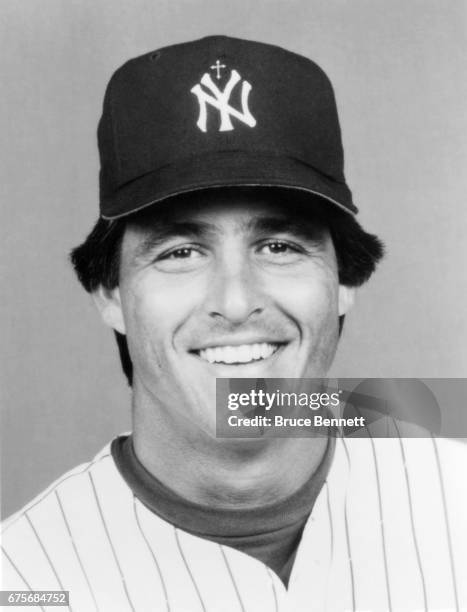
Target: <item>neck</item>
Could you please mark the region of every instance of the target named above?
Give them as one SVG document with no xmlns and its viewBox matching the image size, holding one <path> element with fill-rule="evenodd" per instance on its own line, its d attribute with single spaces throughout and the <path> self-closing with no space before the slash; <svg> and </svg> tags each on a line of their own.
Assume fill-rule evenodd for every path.
<svg viewBox="0 0 467 612">
<path fill-rule="evenodd" d="M 167 486 L 183 497 L 195 503 L 221 508 L 249 508 L 281 501 L 294 493 L 311 477 L 321 463 L 327 447 L 327 438 L 323 436 L 312 438 L 230 439 L 218 439 L 212 434 L 198 427 L 171 407 L 160 405 L 153 399 L 135 392 L 133 402 L 133 442 L 137 458 L 149 472 Z"/>
</svg>

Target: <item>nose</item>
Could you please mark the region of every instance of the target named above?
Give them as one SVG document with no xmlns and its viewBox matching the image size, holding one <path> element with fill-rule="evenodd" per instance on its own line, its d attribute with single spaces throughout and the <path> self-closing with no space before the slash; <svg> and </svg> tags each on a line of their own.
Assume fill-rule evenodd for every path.
<svg viewBox="0 0 467 612">
<path fill-rule="evenodd" d="M 205 305 L 211 318 L 222 319 L 231 324 L 238 325 L 246 321 L 253 316 L 261 313 L 264 309 L 264 298 L 261 288 L 261 284 L 250 262 L 240 257 L 236 257 L 231 255 L 217 265 L 210 283 L 208 298 Z"/>
</svg>

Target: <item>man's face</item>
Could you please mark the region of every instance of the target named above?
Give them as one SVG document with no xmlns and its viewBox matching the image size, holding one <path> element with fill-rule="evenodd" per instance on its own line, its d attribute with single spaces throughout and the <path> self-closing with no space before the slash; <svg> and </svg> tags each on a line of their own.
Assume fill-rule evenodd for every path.
<svg viewBox="0 0 467 612">
<path fill-rule="evenodd" d="M 163 215 L 156 209 L 144 217 L 144 225 L 128 225 L 124 236 L 121 253 L 120 285 L 111 298 L 122 319 L 120 331 L 126 333 L 134 371 L 134 394 L 150 400 L 145 403 L 167 412 L 168 418 L 193 424 L 211 434 L 215 433 L 215 377 L 293 378 L 325 376 L 334 356 L 338 340 L 338 315 L 343 314 L 342 293 L 347 290 L 339 285 L 335 251 L 328 229 L 303 208 L 299 215 L 291 204 L 271 191 L 210 190 L 171 203 L 171 212 Z"/>
</svg>

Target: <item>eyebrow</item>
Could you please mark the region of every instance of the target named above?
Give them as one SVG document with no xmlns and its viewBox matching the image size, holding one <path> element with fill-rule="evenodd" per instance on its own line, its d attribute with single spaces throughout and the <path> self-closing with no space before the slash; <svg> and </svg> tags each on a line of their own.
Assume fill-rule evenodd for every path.
<svg viewBox="0 0 467 612">
<path fill-rule="evenodd" d="M 259 217 L 248 222 L 248 228 L 250 231 L 262 234 L 286 233 L 295 235 L 306 240 L 315 240 L 322 235 L 323 223 L 315 218 L 293 216 L 289 218 L 275 217 Z"/>
<path fill-rule="evenodd" d="M 135 254 L 136 258 L 141 258 L 159 247 L 166 241 L 176 237 L 197 238 L 201 239 L 206 238 L 215 233 L 215 225 L 203 222 L 196 222 L 164 221 L 153 226 L 144 228 L 144 237 L 136 249 Z"/>
</svg>

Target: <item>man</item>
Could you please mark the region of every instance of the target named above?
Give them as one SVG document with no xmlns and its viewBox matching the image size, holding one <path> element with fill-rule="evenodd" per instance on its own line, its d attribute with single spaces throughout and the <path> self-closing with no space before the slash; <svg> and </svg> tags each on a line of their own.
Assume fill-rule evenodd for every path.
<svg viewBox="0 0 467 612">
<path fill-rule="evenodd" d="M 72 260 L 83 286 L 92 294 L 105 323 L 116 333 L 124 370 L 132 389 L 133 433 L 115 439 L 92 461 L 68 473 L 6 523 L 3 534 L 4 588 L 11 590 L 69 590 L 71 610 L 252 610 L 371 610 L 460 609 L 465 606 L 466 532 L 462 515 L 466 494 L 455 473 L 465 456 L 464 447 L 433 439 L 346 440 L 329 435 L 310 437 L 216 437 L 215 378 L 294 379 L 325 377 L 335 353 L 344 318 L 353 303 L 355 288 L 368 279 L 383 252 L 380 241 L 362 229 L 353 216 L 357 211 L 344 177 L 340 133 L 332 86 L 323 71 L 311 61 L 277 47 L 220 36 L 165 48 L 130 61 L 115 73 L 107 90 L 98 134 L 101 159 L 101 217 L 84 244 L 74 250 Z"/>
</svg>

